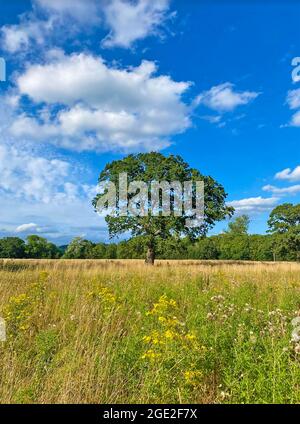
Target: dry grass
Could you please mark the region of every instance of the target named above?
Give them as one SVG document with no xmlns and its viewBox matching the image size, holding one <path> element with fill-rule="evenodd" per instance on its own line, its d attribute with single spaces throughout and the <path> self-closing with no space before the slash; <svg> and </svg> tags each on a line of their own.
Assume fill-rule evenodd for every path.
<svg viewBox="0 0 300 424">
<path fill-rule="evenodd" d="M 116 261 L 49 261 L 6 261 L 0 261 L 0 313 L 6 320 L 8 340 L 0 344 L 0 398 L 2 403 L 77 403 L 218 402 L 232 402 L 295 403 L 300 401 L 300 366 L 297 342 L 291 342 L 292 329 L 291 320 L 300 314 L 300 265 L 295 263 L 246 263 L 207 261 L 158 261 L 155 267 L 148 267 L 138 260 Z"/>
</svg>

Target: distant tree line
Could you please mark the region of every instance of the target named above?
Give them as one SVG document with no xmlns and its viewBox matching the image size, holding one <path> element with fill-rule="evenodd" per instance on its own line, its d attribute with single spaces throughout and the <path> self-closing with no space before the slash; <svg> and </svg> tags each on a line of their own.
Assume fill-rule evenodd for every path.
<svg viewBox="0 0 300 424">
<path fill-rule="evenodd" d="M 246 215 L 240 216 L 229 222 L 228 229 L 221 234 L 208 237 L 200 237 L 194 241 L 186 237 L 170 237 L 166 239 L 159 239 L 157 243 L 157 258 L 164 259 L 205 259 L 271 261 L 300 261 L 300 205 L 284 204 L 274 209 L 271 213 L 268 223 L 269 229 L 267 235 L 248 235 L 249 219 Z M 74 239 L 69 245 L 59 247 L 43 238 L 36 235 L 27 236 L 26 242 L 18 237 L 8 237 L 0 240 L 0 258 L 67 259 L 144 259 L 148 246 L 148 239 L 144 236 L 138 236 L 116 243 L 94 243 L 79 237 Z"/>
<path fill-rule="evenodd" d="M 16 237 L 7 237 L 0 240 L 0 258 L 4 258 L 21 259 L 25 258 L 34 259 L 58 259 L 63 255 L 63 251 L 53 243 L 49 242 L 44 238 L 40 237 L 36 235 L 31 235 L 27 237 L 26 242 L 20 238 Z"/>
</svg>

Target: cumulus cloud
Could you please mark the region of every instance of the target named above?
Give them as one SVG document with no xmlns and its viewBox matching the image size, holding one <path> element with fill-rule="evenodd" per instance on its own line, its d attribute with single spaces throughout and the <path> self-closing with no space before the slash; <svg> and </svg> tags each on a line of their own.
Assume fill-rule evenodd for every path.
<svg viewBox="0 0 300 424">
<path fill-rule="evenodd" d="M 203 105 L 213 110 L 220 112 L 227 112 L 232 111 L 239 106 L 248 104 L 248 103 L 257 98 L 260 93 L 256 92 L 248 91 L 239 91 L 235 90 L 233 83 L 227 82 L 219 85 L 214 86 L 209 90 L 202 93 L 197 97 L 196 102 L 197 105 Z"/>
<path fill-rule="evenodd" d="M 136 41 L 144 38 L 150 35 L 155 35 L 159 34 L 158 30 L 168 17 L 168 13 L 170 0 L 138 0 L 135 2 L 120 0 L 113 0 L 105 4 L 104 11 L 106 25 L 110 28 L 110 32 L 107 37 L 103 40 L 102 45 L 106 47 L 111 47 L 115 46 L 128 48 Z"/>
<path fill-rule="evenodd" d="M 0 28 L 0 34 L 3 49 L 11 53 L 21 52 L 23 53 L 34 43 L 40 46 L 44 44 L 45 40 L 54 29 L 54 19 L 50 17 L 48 19 L 42 20 L 37 19 L 32 13 L 21 15 L 20 22 L 18 25 L 6 25 Z"/>
<path fill-rule="evenodd" d="M 33 10 L 20 16 L 20 23 L 16 25 L 7 25 L 1 28 L 3 48 L 12 53 L 19 51 L 24 51 L 35 43 L 39 44 L 50 43 L 53 36 L 57 41 L 66 39 L 70 34 L 86 32 L 88 24 L 89 31 L 102 31 L 107 28 L 109 32 L 102 42 L 102 46 L 109 47 L 116 46 L 126 48 L 131 47 L 136 41 L 152 35 L 159 36 L 166 20 L 172 15 L 168 14 L 170 0 L 138 0 L 134 1 L 128 0 L 32 0 Z M 69 23 L 67 33 L 65 30 L 67 22 Z"/>
<path fill-rule="evenodd" d="M 43 45 L 47 42 L 50 43 L 52 36 L 56 37 L 59 32 L 61 40 L 65 40 L 68 34 L 73 34 L 83 29 L 86 24 L 93 25 L 99 22 L 99 16 L 100 12 L 97 0 L 64 0 L 60 1 L 56 0 L 32 0 L 33 10 L 23 14 L 19 18 L 20 23 L 12 25 L 5 25 L 0 30 L 2 44 L 2 48 L 11 53 L 19 52 L 24 53 L 35 45 L 39 46 Z M 65 32 L 66 21 L 72 19 L 77 25 L 68 24 L 68 33 Z"/>
<path fill-rule="evenodd" d="M 244 199 L 228 202 L 228 206 L 230 206 L 234 207 L 237 212 L 246 212 L 250 213 L 255 212 L 262 212 L 267 211 L 273 208 L 277 203 L 279 199 L 278 197 L 264 198 L 260 196 L 258 197 L 246 198 Z"/>
<path fill-rule="evenodd" d="M 294 90 L 290 90 L 288 93 L 286 101 L 290 108 L 291 109 L 296 109 L 300 107 L 300 89 L 296 89 Z"/>
<path fill-rule="evenodd" d="M 273 194 L 280 195 L 289 195 L 287 194 L 294 195 L 300 192 L 300 185 L 295 185 L 288 187 L 281 188 L 271 185 L 267 185 L 263 187 L 263 190 L 266 191 L 272 192 Z"/>
<path fill-rule="evenodd" d="M 76 150 L 116 150 L 127 151 L 160 149 L 169 145 L 171 136 L 185 131 L 191 124 L 189 115 L 191 108 L 181 99 L 190 86 L 190 82 L 177 82 L 165 75 L 157 75 L 157 67 L 154 62 L 144 61 L 137 67 L 122 69 L 108 66 L 102 59 L 86 54 L 76 54 L 69 56 L 58 57 L 46 64 L 29 66 L 25 73 L 18 78 L 17 83 L 20 96 L 28 96 L 36 105 L 46 105 L 50 107 L 60 105 L 56 114 L 51 120 L 40 115 L 38 119 L 23 115 L 16 119 L 11 129 L 13 134 L 18 137 L 29 136 L 35 138 L 50 139 L 61 146 Z"/>
<path fill-rule="evenodd" d="M 295 182 L 300 181 L 300 166 L 298 166 L 294 168 L 296 169 L 287 168 L 277 173 L 276 172 L 275 178 L 279 180 L 286 180 L 291 182 Z"/>
<path fill-rule="evenodd" d="M 294 90 L 290 90 L 287 95 L 286 102 L 291 110 L 299 109 L 300 107 L 300 89 L 296 89 Z M 300 127 L 300 110 L 299 110 L 293 114 L 291 118 L 289 123 L 286 125 L 282 125 L 282 127 L 286 127 L 290 126 L 295 127 Z"/>
<path fill-rule="evenodd" d="M 1 202 L 0 219 L 2 227 L 0 232 L 6 235 L 38 233 L 58 243 L 65 243 L 74 237 L 80 235 L 84 232 L 92 239 L 107 239 L 107 232 L 104 220 L 94 212 L 91 201 L 97 191 L 97 187 L 81 183 L 78 172 L 73 173 L 71 163 L 58 159 L 49 159 L 32 152 L 31 149 L 24 150 L 5 143 L 1 139 L 0 146 L 0 194 Z"/>
<path fill-rule="evenodd" d="M 20 27 L 16 26 L 7 26 L 2 28 L 2 36 L 3 48 L 8 51 L 12 53 L 28 47 L 30 39 L 30 35 L 28 30 L 25 28 Z"/>
<path fill-rule="evenodd" d="M 23 233 L 34 232 L 38 232 L 38 225 L 34 223 L 30 223 L 26 224 L 23 224 L 17 227 L 15 230 L 16 233 Z"/>
<path fill-rule="evenodd" d="M 50 14 L 53 13 L 61 17 L 70 17 L 74 19 L 78 22 L 84 24 L 92 24 L 99 23 L 101 19 L 100 14 L 101 9 L 100 8 L 103 1 L 99 0 L 33 0 L 33 3 L 46 11 Z"/>
<path fill-rule="evenodd" d="M 15 198 L 19 198 L 47 203 L 59 198 L 64 199 L 70 194 L 70 188 L 66 185 L 66 179 L 70 172 L 70 165 L 68 162 L 56 159 L 47 159 L 43 157 L 35 156 L 14 147 L 4 145 L 0 145 L 0 172 L 1 176 L 0 183 L 0 191 L 3 194 L 12 194 Z"/>
<path fill-rule="evenodd" d="M 34 233 L 40 234 L 58 244 L 65 244 L 75 237 L 84 234 L 91 240 L 108 240 L 109 239 L 106 225 L 104 219 L 94 212 L 90 199 L 84 197 L 71 200 L 67 198 L 62 202 L 54 201 L 46 203 L 36 201 L 32 202 L 19 202 L 17 209 L 16 206 L 16 200 L 11 196 L 3 196 L 1 199 L 1 206 L 0 217 L 2 224 L 2 233 L 6 232 L 6 235 L 14 235 L 16 232 L 16 228 L 21 227 L 21 231 L 17 232 L 21 236 Z M 35 223 L 37 228 L 22 228 L 24 222 L 27 223 Z"/>
<path fill-rule="evenodd" d="M 289 125 L 283 125 L 286 126 L 300 127 L 300 111 L 297 111 L 292 117 L 289 123 Z"/>
</svg>

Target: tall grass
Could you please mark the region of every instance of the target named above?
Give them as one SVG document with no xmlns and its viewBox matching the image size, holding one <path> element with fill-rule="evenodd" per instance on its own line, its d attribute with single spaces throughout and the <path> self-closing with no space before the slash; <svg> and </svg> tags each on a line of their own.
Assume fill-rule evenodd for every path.
<svg viewBox="0 0 300 424">
<path fill-rule="evenodd" d="M 206 403 L 296 403 L 300 401 L 300 346 L 293 330 L 292 320 L 300 314 L 300 265 L 293 263 L 247 263 L 180 261 L 158 261 L 155 267 L 147 267 L 140 261 L 1 261 L 0 266 L 0 315 L 6 320 L 7 340 L 0 343 L 0 403 L 183 403 L 187 402 Z"/>
</svg>

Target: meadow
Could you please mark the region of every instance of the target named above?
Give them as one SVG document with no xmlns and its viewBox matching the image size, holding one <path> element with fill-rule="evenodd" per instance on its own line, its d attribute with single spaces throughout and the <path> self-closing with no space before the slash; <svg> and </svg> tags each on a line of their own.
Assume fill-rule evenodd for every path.
<svg viewBox="0 0 300 424">
<path fill-rule="evenodd" d="M 300 263 L 267 263 L 199 261 L 158 261 L 153 268 L 137 260 L 112 261 L 98 260 L 21 261 L 3 260 L 0 264 L 0 315 L 6 322 L 7 340 L 0 343 L 0 403 L 11 403 L 296 403 L 300 402 L 300 346 L 295 318 L 300 317 Z"/>
</svg>

